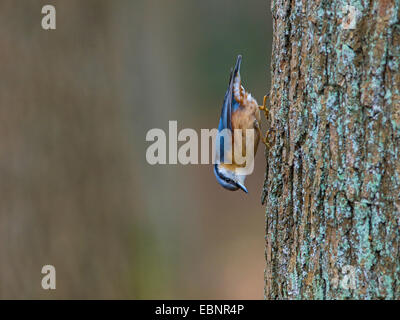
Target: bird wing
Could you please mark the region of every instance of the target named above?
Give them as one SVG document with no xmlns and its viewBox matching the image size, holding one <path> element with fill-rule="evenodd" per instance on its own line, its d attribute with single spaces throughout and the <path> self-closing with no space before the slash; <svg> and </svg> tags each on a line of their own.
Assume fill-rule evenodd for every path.
<svg viewBox="0 0 400 320">
<path fill-rule="evenodd" d="M 239 55 L 234 69 L 231 72 L 229 81 L 229 85 L 225 95 L 223 104 L 222 109 L 218 130 L 220 132 L 225 129 L 229 129 L 233 134 L 232 119 L 232 114 L 239 108 L 239 104 L 234 98 L 234 94 L 233 90 L 234 84 L 234 80 L 236 76 L 240 70 L 241 61 L 242 57 Z M 222 163 L 229 158 L 229 152 L 231 152 L 231 148 L 225 148 L 225 144 L 222 135 L 219 139 L 220 144 L 220 148 L 217 152 L 219 158 Z"/>
<path fill-rule="evenodd" d="M 225 95 L 223 104 L 222 109 L 218 130 L 221 131 L 224 129 L 230 129 L 232 132 L 232 116 L 233 112 L 239 108 L 239 103 L 234 99 L 233 92 L 234 79 L 240 70 L 241 60 L 242 58 L 239 54 L 234 70 L 230 73 L 229 85 Z"/>
</svg>

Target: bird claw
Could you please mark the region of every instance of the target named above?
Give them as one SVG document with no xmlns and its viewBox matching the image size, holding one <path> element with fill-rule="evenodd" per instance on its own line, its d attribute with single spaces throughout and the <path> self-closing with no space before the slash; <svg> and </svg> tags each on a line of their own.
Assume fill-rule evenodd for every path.
<svg viewBox="0 0 400 320">
<path fill-rule="evenodd" d="M 265 116 L 266 120 L 267 118 L 268 120 L 269 110 L 266 105 L 269 94 L 267 95 L 265 95 L 263 101 L 263 105 L 258 107 L 260 108 L 259 109 L 264 111 Z M 258 128 L 260 135 L 262 141 L 267 148 L 270 148 L 270 146 L 268 142 L 268 139 L 269 131 L 266 132 L 265 137 L 262 134 L 261 136 L 261 131 L 259 127 Z"/>
<path fill-rule="evenodd" d="M 269 131 L 267 131 L 264 138 L 262 138 L 262 140 L 265 146 L 269 149 L 270 149 L 270 144 L 268 142 Z"/>
<path fill-rule="evenodd" d="M 265 94 L 263 101 L 263 105 L 258 107 L 260 108 L 259 109 L 264 111 L 265 117 L 267 120 L 268 118 L 269 110 L 266 106 L 267 99 L 269 95 L 270 94 L 266 95 Z"/>
<path fill-rule="evenodd" d="M 261 140 L 265 146 L 266 146 L 269 150 L 270 146 L 268 142 L 268 139 L 269 131 L 266 132 L 265 137 L 264 136 L 261 131 L 259 123 L 258 123 L 256 119 L 255 122 L 255 127 L 257 130 L 259 134 Z"/>
</svg>

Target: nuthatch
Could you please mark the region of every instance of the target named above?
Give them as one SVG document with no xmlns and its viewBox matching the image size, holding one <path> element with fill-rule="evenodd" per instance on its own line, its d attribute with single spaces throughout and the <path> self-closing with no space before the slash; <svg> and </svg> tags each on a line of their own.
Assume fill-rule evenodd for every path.
<svg viewBox="0 0 400 320">
<path fill-rule="evenodd" d="M 220 143 L 216 145 L 216 153 L 219 157 L 219 161 L 214 164 L 214 172 L 217 179 L 218 183 L 228 190 L 234 191 L 240 189 L 247 193 L 247 189 L 244 184 L 246 175 L 240 172 L 239 168 L 243 168 L 243 164 L 239 164 L 236 160 L 232 149 L 242 150 L 242 156 L 246 156 L 246 152 L 253 152 L 253 159 L 258 147 L 260 138 L 267 147 L 268 145 L 266 139 L 262 136 L 260 128 L 260 110 L 264 110 L 266 117 L 268 110 L 266 107 L 266 100 L 267 96 L 265 96 L 263 106 L 259 106 L 256 100 L 241 86 L 240 69 L 242 57 L 239 54 L 235 67 L 231 73 L 228 88 L 224 100 L 218 128 L 219 133 L 225 129 L 230 130 L 232 139 L 231 148 L 227 148 L 227 144 L 222 139 L 222 137 L 218 137 Z M 246 139 L 246 129 L 254 130 L 254 150 L 248 150 L 244 147 Z M 234 130 L 241 129 L 241 135 L 242 141 L 235 141 L 235 137 Z"/>
</svg>

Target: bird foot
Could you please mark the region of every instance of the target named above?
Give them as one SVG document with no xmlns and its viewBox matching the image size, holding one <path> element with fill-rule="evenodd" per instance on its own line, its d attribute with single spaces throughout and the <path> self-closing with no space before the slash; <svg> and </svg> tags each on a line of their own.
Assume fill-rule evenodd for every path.
<svg viewBox="0 0 400 320">
<path fill-rule="evenodd" d="M 254 122 L 255 127 L 257 130 L 259 134 L 261 140 L 265 146 L 266 146 L 269 150 L 270 146 L 268 142 L 268 139 L 269 131 L 266 132 L 265 136 L 263 135 L 261 131 L 260 126 L 257 120 L 255 120 L 255 124 Z"/>
<path fill-rule="evenodd" d="M 258 107 L 260 108 L 259 109 L 264 111 L 265 118 L 268 119 L 269 115 L 269 110 L 266 105 L 269 94 L 267 95 L 265 95 L 263 101 L 263 105 Z M 268 139 L 269 131 L 267 131 L 264 137 L 261 133 L 261 131 L 259 127 L 258 128 L 262 142 L 264 143 L 267 148 L 270 148 L 270 146 L 268 142 Z"/>
<path fill-rule="evenodd" d="M 265 95 L 263 101 L 263 105 L 258 107 L 260 108 L 259 109 L 264 111 L 265 116 L 266 120 L 267 118 L 268 120 L 269 110 L 266 106 L 266 104 L 269 94 L 267 95 Z"/>
<path fill-rule="evenodd" d="M 268 142 L 269 131 L 267 131 L 265 135 L 266 136 L 261 138 L 262 140 L 262 141 L 267 148 L 270 149 L 270 144 Z"/>
</svg>

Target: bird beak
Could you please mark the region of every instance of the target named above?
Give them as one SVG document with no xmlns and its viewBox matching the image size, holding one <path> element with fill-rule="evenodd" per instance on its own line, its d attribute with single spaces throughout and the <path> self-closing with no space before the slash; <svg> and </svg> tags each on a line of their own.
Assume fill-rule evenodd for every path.
<svg viewBox="0 0 400 320">
<path fill-rule="evenodd" d="M 237 186 L 246 193 L 248 193 L 248 191 L 246 187 L 241 183 L 240 182 L 236 182 Z"/>
</svg>

